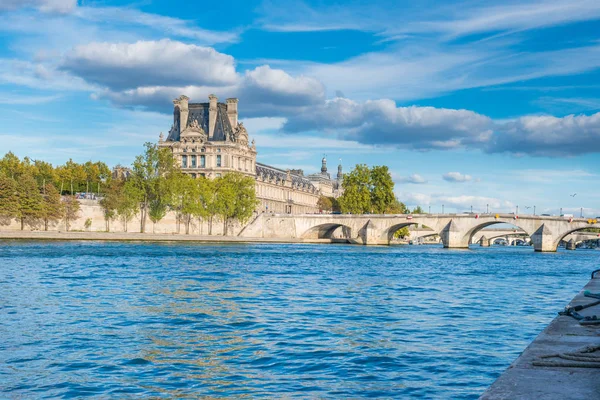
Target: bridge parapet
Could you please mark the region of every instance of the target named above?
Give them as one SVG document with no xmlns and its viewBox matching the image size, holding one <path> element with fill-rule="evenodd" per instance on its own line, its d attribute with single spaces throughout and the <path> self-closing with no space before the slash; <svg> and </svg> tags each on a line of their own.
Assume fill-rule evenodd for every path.
<svg viewBox="0 0 600 400">
<path fill-rule="evenodd" d="M 468 248 L 475 234 L 483 228 L 500 223 L 510 224 L 517 227 L 522 233 L 531 236 L 535 251 L 555 251 L 559 243 L 566 235 L 581 229 L 591 227 L 600 227 L 599 221 L 580 218 L 573 218 L 538 216 L 518 216 L 511 214 L 420 214 L 416 215 L 398 214 L 381 215 L 371 214 L 362 215 L 346 214 L 272 214 L 262 213 L 240 232 L 240 236 L 266 238 L 337 238 L 346 240 L 351 243 L 370 245 L 388 245 L 395 232 L 405 226 L 419 224 L 430 228 L 430 234 L 434 233 L 440 236 L 445 248 Z"/>
</svg>

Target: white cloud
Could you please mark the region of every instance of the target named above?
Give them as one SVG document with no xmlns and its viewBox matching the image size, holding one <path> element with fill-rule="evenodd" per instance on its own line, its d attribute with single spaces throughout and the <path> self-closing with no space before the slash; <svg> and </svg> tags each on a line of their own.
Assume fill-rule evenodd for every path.
<svg viewBox="0 0 600 400">
<path fill-rule="evenodd" d="M 526 154 L 542 156 L 567 156 L 579 154 L 594 153 L 600 152 L 600 112 L 589 116 L 583 115 L 570 115 L 560 118 L 552 116 L 525 116 L 499 127 L 493 141 L 487 149 L 491 152 L 508 152 L 518 154 Z"/>
<path fill-rule="evenodd" d="M 437 148 L 442 149 L 461 147 L 468 144 L 487 142 L 491 134 L 489 118 L 471 111 L 412 106 L 408 107 L 397 107 L 394 101 L 385 99 L 359 103 L 342 97 L 327 101 L 319 107 L 311 107 L 289 117 L 284 129 L 290 132 L 309 130 L 327 130 L 339 133 L 341 137 L 363 143 L 392 145 L 423 149 Z"/>
<path fill-rule="evenodd" d="M 472 180 L 471 176 L 466 174 L 462 174 L 459 172 L 449 172 L 447 173 L 442 175 L 443 179 L 449 182 L 459 182 L 457 183 L 467 182 Z"/>
<path fill-rule="evenodd" d="M 416 173 L 408 176 L 402 176 L 395 178 L 395 181 L 399 183 L 423 184 L 427 183 L 426 179 L 420 175 Z"/>
<path fill-rule="evenodd" d="M 52 13 L 57 13 L 62 14 L 72 12 L 77 6 L 77 0 L 3 0 L 0 3 L 0 11 L 5 10 L 14 10 L 27 7 L 34 7 L 43 12 Z"/>
<path fill-rule="evenodd" d="M 105 86 L 111 89 L 121 90 L 145 86 L 164 85 L 174 86 L 214 84 L 219 86 L 233 84 L 237 79 L 233 57 L 216 51 L 212 48 L 186 44 L 165 39 L 158 41 L 140 41 L 133 43 L 92 43 L 78 46 L 68 53 L 62 62 L 61 68 L 79 76 L 89 82 Z"/>
</svg>

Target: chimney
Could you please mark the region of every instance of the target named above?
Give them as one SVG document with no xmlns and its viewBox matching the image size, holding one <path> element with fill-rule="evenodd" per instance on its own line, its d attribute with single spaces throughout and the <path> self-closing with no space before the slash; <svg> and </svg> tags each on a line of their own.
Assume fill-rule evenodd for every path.
<svg viewBox="0 0 600 400">
<path fill-rule="evenodd" d="M 174 122 L 179 122 L 180 132 L 184 131 L 187 128 L 188 112 L 189 114 L 188 105 L 189 98 L 185 95 L 181 95 L 181 96 L 173 101 L 176 109 L 179 108 L 179 121 Z M 173 113 L 176 115 L 176 112 Z"/>
<path fill-rule="evenodd" d="M 234 131 L 238 124 L 238 99 L 236 98 L 230 98 L 226 100 L 227 106 L 227 112 L 230 123 Z"/>
<path fill-rule="evenodd" d="M 210 94 L 212 95 L 209 95 L 209 131 L 208 133 L 209 139 L 212 139 L 214 134 L 216 123 L 218 108 L 217 103 L 218 105 L 218 99 L 214 94 Z"/>
</svg>

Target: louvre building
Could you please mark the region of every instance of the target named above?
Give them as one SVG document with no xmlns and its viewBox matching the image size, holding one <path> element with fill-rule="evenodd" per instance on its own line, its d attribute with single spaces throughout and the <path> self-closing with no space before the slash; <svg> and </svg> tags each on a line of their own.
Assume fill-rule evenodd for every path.
<svg viewBox="0 0 600 400">
<path fill-rule="evenodd" d="M 203 176 L 210 179 L 221 176 L 229 172 L 236 171 L 254 178 L 256 182 L 256 194 L 260 202 L 257 208 L 257 212 L 294 213 L 311 213 L 320 212 L 317 203 L 320 196 L 338 197 L 341 193 L 342 167 L 338 166 L 336 179 L 332 179 L 327 171 L 326 158 L 322 160 L 321 172 L 305 176 L 302 170 L 285 170 L 256 162 L 257 150 L 254 140 L 250 141 L 249 135 L 242 122 L 238 122 L 238 99 L 232 98 L 220 104 L 216 96 L 210 94 L 208 103 L 190 103 L 188 97 L 183 95 L 174 100 L 174 121 L 166 139 L 161 132 L 158 146 L 170 148 L 182 171 L 194 177 Z"/>
</svg>

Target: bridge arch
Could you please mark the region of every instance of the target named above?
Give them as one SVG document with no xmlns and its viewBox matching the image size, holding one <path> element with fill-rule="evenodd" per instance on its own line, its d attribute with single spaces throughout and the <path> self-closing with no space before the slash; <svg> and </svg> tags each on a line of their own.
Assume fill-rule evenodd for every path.
<svg viewBox="0 0 600 400">
<path fill-rule="evenodd" d="M 475 235 L 482 232 L 483 229 L 487 227 L 500 224 L 505 224 L 513 226 L 507 229 L 512 229 L 516 228 L 520 230 L 512 233 L 512 235 L 517 235 L 519 234 L 526 235 L 531 238 L 532 233 L 519 224 L 519 219 L 515 219 L 511 221 L 498 220 L 482 222 L 482 223 L 476 225 L 467 231 L 466 235 L 468 238 L 468 243 L 470 243 Z M 502 238 L 509 236 L 506 234 L 502 234 L 497 236 L 487 237 L 488 240 Z"/>
<path fill-rule="evenodd" d="M 349 226 L 339 223 L 325 223 L 313 226 L 304 232 L 301 236 L 301 238 L 320 239 L 332 239 L 334 234 L 337 230 L 341 228 L 341 232 L 340 233 L 343 238 L 350 239 L 352 234 L 352 230 Z"/>
<path fill-rule="evenodd" d="M 392 225 L 386 229 L 384 230 L 382 239 L 387 241 L 388 245 L 393 239 L 393 237 L 396 232 L 401 229 L 405 227 L 408 227 L 412 225 L 418 225 L 418 223 L 417 222 L 407 221 L 403 221 L 403 222 Z"/>
<path fill-rule="evenodd" d="M 591 226 L 589 226 L 581 227 L 570 230 L 565 233 L 560 233 L 562 234 L 558 235 L 558 239 L 555 243 L 555 247 L 554 245 L 555 250 L 556 250 L 562 241 L 568 236 L 572 234 L 580 232 L 590 228 L 599 228 L 599 224 L 595 224 Z M 589 240 L 600 239 L 599 235 L 598 237 L 597 235 L 595 239 L 591 234 Z M 585 240 L 576 240 L 576 244 L 583 242 Z M 589 239 L 584 239 L 587 240 Z"/>
</svg>

